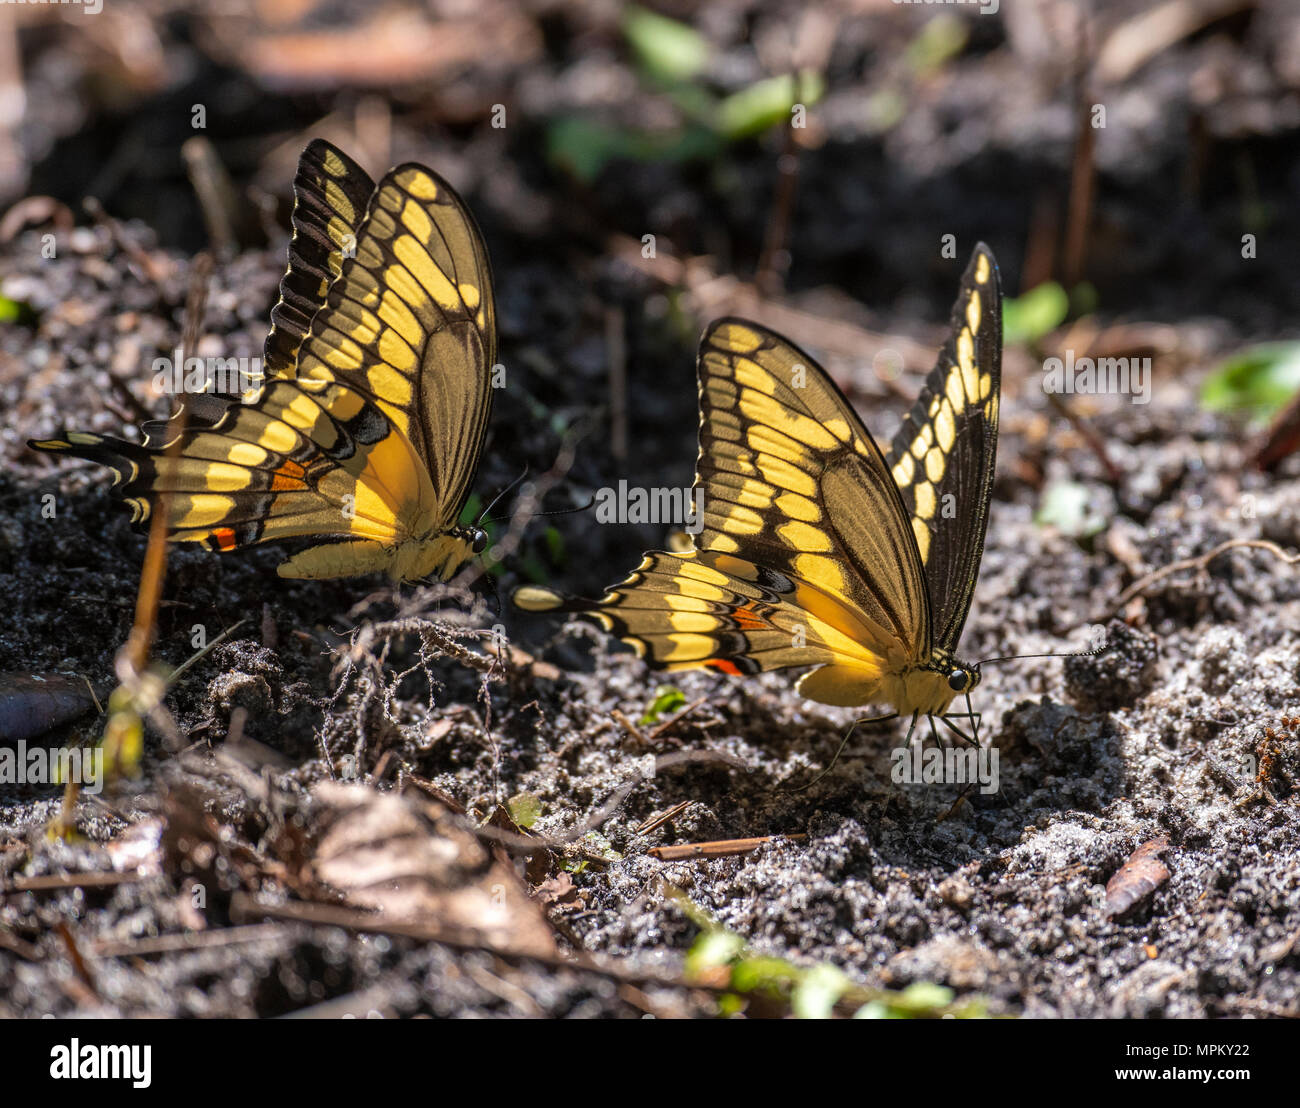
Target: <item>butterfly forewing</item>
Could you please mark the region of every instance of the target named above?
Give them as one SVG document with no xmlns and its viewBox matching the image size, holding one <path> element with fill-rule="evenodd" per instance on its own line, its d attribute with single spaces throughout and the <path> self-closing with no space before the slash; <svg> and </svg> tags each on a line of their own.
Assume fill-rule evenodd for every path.
<svg viewBox="0 0 1300 1108">
<path fill-rule="evenodd" d="M 496 355 L 494 306 L 487 255 L 472 218 L 448 185 L 425 168 L 408 164 L 391 171 L 376 188 L 354 258 L 346 261 L 300 350 L 298 372 L 301 378 L 342 380 L 373 402 L 398 432 L 410 440 L 423 463 L 443 514 L 438 523 L 452 527 L 466 498 L 487 425 L 491 398 L 490 372 Z"/>
<path fill-rule="evenodd" d="M 695 540 L 698 548 L 734 552 L 757 565 L 789 574 L 892 636 L 908 654 L 922 659 L 929 653 L 929 622 L 924 580 L 903 507 L 881 453 L 847 401 L 819 364 L 779 335 L 752 323 L 726 319 L 714 323 L 703 336 L 699 361 L 701 422 L 696 484 L 703 494 L 704 528 Z"/>
<path fill-rule="evenodd" d="M 996 263 L 987 247 L 979 243 L 964 274 L 951 319 L 950 334 L 915 403 L 892 442 L 887 460 L 906 506 L 925 570 L 936 648 L 951 653 L 955 650 L 972 601 L 983 551 L 995 466 L 1000 388 L 1001 325 L 1001 289 Z"/>
<path fill-rule="evenodd" d="M 264 369 L 268 375 L 294 375 L 299 347 L 317 311 L 324 305 L 330 285 L 341 271 L 344 258 L 355 250 L 357 236 L 375 187 L 374 181 L 354 160 L 323 139 L 312 140 L 301 156 L 293 185 L 294 199 L 288 267 L 280 283 L 278 300 L 271 313 L 272 327 L 265 344 Z"/>
<path fill-rule="evenodd" d="M 373 180 L 353 159 L 323 139 L 316 139 L 302 152 L 293 184 L 294 198 L 287 269 L 280 282 L 278 299 L 271 312 L 272 327 L 265 341 L 261 376 L 294 376 L 298 350 L 316 312 L 324 305 L 330 284 L 340 273 L 344 257 L 355 250 L 356 237 L 375 186 Z M 208 426 L 220 419 L 235 398 L 210 392 L 181 395 L 178 410 L 165 420 L 146 421 L 141 428 L 147 446 L 169 442 L 182 425 Z"/>
</svg>

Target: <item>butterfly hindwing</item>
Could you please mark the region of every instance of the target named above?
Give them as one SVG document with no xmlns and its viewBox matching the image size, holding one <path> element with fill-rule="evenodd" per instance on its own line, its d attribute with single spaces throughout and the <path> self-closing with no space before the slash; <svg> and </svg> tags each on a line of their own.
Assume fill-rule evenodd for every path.
<svg viewBox="0 0 1300 1108">
<path fill-rule="evenodd" d="M 598 600 L 568 599 L 549 589 L 528 586 L 516 592 L 516 604 L 528 610 L 582 612 L 624 640 L 654 667 L 675 669 L 700 666 L 735 674 L 796 666 L 821 666 L 803 679 L 801 692 L 827 703 L 862 704 L 879 692 L 880 679 L 928 657 L 929 619 L 923 575 L 906 513 L 879 449 L 828 375 L 808 356 L 780 336 L 753 323 L 725 318 L 710 326 L 702 339 L 698 364 L 701 416 L 696 488 L 703 498 L 703 525 L 689 554 L 650 553 L 637 571 Z"/>
<path fill-rule="evenodd" d="M 515 604 L 529 611 L 567 611 L 583 614 L 632 647 L 653 668 L 672 670 L 704 667 L 736 676 L 780 668 L 841 663 L 855 670 L 859 679 L 880 672 L 879 659 L 858 638 L 816 615 L 817 610 L 834 611 L 808 585 L 735 556 L 708 550 L 683 553 L 651 552 L 628 578 L 597 600 L 570 599 L 543 587 L 525 586 L 515 592 Z"/>
<path fill-rule="evenodd" d="M 1000 390 L 1001 327 L 1001 293 L 998 269 L 990 250 L 980 243 L 965 271 L 951 317 L 950 335 L 890 448 L 887 459 L 908 513 L 925 569 L 933 622 L 935 647 L 950 653 L 955 651 L 971 604 L 983 551 L 995 468 Z"/>
<path fill-rule="evenodd" d="M 419 462 L 404 437 L 393 434 L 382 414 L 355 392 L 337 384 L 302 387 L 295 381 L 269 381 L 255 405 L 234 404 L 212 427 L 186 428 L 177 456 L 136 444 L 87 433 L 69 433 L 69 451 L 112 467 L 118 475 L 116 492 L 132 509 L 133 523 L 149 521 L 159 493 L 168 492 L 169 534 L 177 541 L 201 542 L 215 549 L 228 549 L 274 539 L 317 534 L 370 538 L 390 545 L 403 537 L 397 526 L 407 505 L 421 498 Z M 376 468 L 374 449 L 404 451 Z"/>
</svg>

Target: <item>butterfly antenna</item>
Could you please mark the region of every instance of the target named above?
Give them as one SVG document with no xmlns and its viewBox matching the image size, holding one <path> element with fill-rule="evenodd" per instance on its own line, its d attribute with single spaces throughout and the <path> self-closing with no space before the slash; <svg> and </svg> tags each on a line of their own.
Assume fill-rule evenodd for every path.
<svg viewBox="0 0 1300 1108">
<path fill-rule="evenodd" d="M 980 660 L 976 664 L 981 667 L 985 665 L 1014 660 L 1049 658 L 1063 658 L 1095 656 L 1105 652 L 1109 648 L 1104 645 L 1090 650 L 1073 652 L 1058 652 L 1024 655 L 1004 656 Z"/>
<path fill-rule="evenodd" d="M 865 726 L 889 721 L 898 718 L 895 712 L 888 715 L 855 720 L 849 728 L 830 762 L 822 772 L 806 783 L 798 787 L 779 786 L 777 791 L 795 793 L 805 791 L 818 783 L 829 774 L 843 752 L 855 730 L 861 725 Z"/>
<path fill-rule="evenodd" d="M 474 521 L 474 526 L 478 526 L 484 518 L 509 491 L 525 479 L 530 468 L 526 463 L 520 475 L 503 488 L 498 493 L 491 502 L 482 509 Z"/>
<path fill-rule="evenodd" d="M 587 510 L 595 505 L 596 497 L 594 493 L 585 504 L 563 509 L 558 509 L 534 513 L 533 518 L 573 513 Z M 499 518 L 486 520 L 487 523 L 498 522 L 507 517 L 497 517 Z"/>
</svg>

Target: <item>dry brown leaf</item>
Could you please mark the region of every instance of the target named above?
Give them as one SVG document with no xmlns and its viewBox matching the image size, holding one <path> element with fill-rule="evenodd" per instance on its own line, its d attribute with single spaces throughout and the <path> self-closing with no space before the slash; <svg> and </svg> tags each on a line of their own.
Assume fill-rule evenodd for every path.
<svg viewBox="0 0 1300 1108">
<path fill-rule="evenodd" d="M 586 909 L 586 903 L 580 891 L 574 886 L 571 875 L 565 871 L 543 881 L 536 889 L 534 895 L 542 904 L 554 909 L 573 910 Z"/>
<path fill-rule="evenodd" d="M 508 863 L 493 856 L 461 819 L 433 799 L 421 796 L 380 793 L 365 786 L 326 782 L 313 790 L 313 799 L 324 808 L 325 829 L 311 858 L 315 877 L 343 893 L 351 905 L 381 910 L 387 918 L 433 926 L 484 945 L 553 955 L 555 949 L 550 927 Z"/>
<path fill-rule="evenodd" d="M 1113 918 L 1126 914 L 1147 898 L 1170 877 L 1170 872 L 1158 856 L 1169 848 L 1168 839 L 1161 837 L 1149 841 L 1138 847 L 1124 864 L 1109 880 L 1106 887 L 1106 913 Z"/>
</svg>

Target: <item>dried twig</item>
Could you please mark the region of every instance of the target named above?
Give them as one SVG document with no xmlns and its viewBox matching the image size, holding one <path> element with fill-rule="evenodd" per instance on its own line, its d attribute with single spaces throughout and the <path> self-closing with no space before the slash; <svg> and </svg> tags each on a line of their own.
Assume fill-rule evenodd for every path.
<svg viewBox="0 0 1300 1108">
<path fill-rule="evenodd" d="M 709 750 L 678 751 L 654 757 L 653 771 L 625 782 L 614 790 L 599 809 L 576 827 L 557 835 L 535 835 L 521 836 L 496 827 L 486 826 L 475 829 L 477 836 L 503 846 L 511 854 L 527 856 L 546 850 L 559 850 L 601 826 L 616 813 L 630 793 L 638 786 L 668 769 L 687 764 L 717 763 L 736 768 L 747 768 L 743 762 L 729 755 Z"/>
<path fill-rule="evenodd" d="M 135 940 L 102 940 L 92 945 L 89 953 L 95 957 L 142 957 L 215 948 L 272 939 L 285 934 L 282 925 L 267 923 L 246 925 L 207 931 L 175 933 Z"/>
<path fill-rule="evenodd" d="M 689 807 L 693 801 L 685 800 L 674 805 L 665 811 L 649 819 L 635 829 L 634 833 L 638 835 L 644 835 L 652 832 L 679 815 Z"/>
<path fill-rule="evenodd" d="M 155 286 L 161 296 L 167 296 L 166 282 L 168 275 L 164 262 L 157 259 L 142 248 L 125 233 L 120 223 L 107 213 L 96 197 L 85 197 L 82 205 L 87 214 L 98 224 L 106 228 L 113 240 L 115 246 L 125 254 L 145 279 Z"/>
<path fill-rule="evenodd" d="M 34 945 L 22 939 L 5 929 L 0 929 L 0 949 L 4 949 L 28 961 L 36 962 L 42 959 L 41 951 Z"/>
<path fill-rule="evenodd" d="M 649 970 L 640 970 L 589 954 L 583 953 L 567 957 L 485 943 L 466 931 L 422 924 L 398 922 L 379 915 L 331 905 L 295 902 L 278 905 L 262 905 L 243 892 L 237 892 L 231 898 L 230 915 L 233 920 L 268 919 L 314 926 L 334 927 L 365 934 L 378 934 L 436 944 L 460 951 L 485 952 L 507 961 L 526 961 L 560 970 L 594 973 L 616 981 L 641 985 L 647 984 L 668 988 L 696 989 L 712 993 L 721 993 L 727 989 Z"/>
<path fill-rule="evenodd" d="M 642 746 L 646 745 L 646 737 L 637 724 L 635 723 L 619 709 L 615 708 L 611 710 L 610 714 L 618 723 L 627 732 Z"/>
<path fill-rule="evenodd" d="M 726 857 L 746 854 L 769 842 L 784 840 L 799 841 L 808 839 L 805 832 L 785 835 L 767 836 L 652 847 L 645 853 L 662 861 Z"/>
<path fill-rule="evenodd" d="M 609 386 L 610 450 L 614 459 L 620 463 L 627 458 L 629 438 L 627 412 L 627 362 L 624 312 L 618 307 L 609 307 L 605 313 L 605 340 Z"/>
<path fill-rule="evenodd" d="M 1079 414 L 1056 393 L 1048 391 L 1045 395 L 1050 405 L 1062 415 L 1082 438 L 1106 471 L 1107 481 L 1113 487 L 1118 488 L 1123 478 L 1123 473 L 1110 458 L 1103 438 L 1084 417 Z"/>
<path fill-rule="evenodd" d="M 1239 548 L 1264 549 L 1288 565 L 1300 564 L 1300 553 L 1290 554 L 1273 542 L 1260 539 L 1232 539 L 1224 542 L 1202 555 L 1173 562 L 1161 567 L 1128 586 L 1110 608 L 1108 614 L 1113 615 L 1123 608 L 1133 597 L 1143 594 L 1156 582 L 1172 574 L 1191 568 L 1203 574 L 1211 562 L 1227 551 Z"/>
<path fill-rule="evenodd" d="M 1273 419 L 1264 433 L 1257 440 L 1250 450 L 1251 463 L 1263 472 L 1270 472 L 1287 457 L 1300 448 L 1300 391 L 1292 399 Z"/>
<path fill-rule="evenodd" d="M 19 875 L 14 876 L 7 885 L 0 888 L 2 893 L 53 891 L 82 888 L 110 888 L 140 881 L 140 875 L 130 872 L 93 872 L 83 873 L 43 875 L 31 877 Z"/>
<path fill-rule="evenodd" d="M 61 920 L 55 924 L 55 930 L 64 944 L 71 964 L 78 979 L 92 995 L 97 997 L 97 991 L 94 978 L 84 960 L 71 930 L 65 921 Z"/>
<path fill-rule="evenodd" d="M 787 118 L 783 133 L 783 150 L 777 159 L 777 174 L 773 199 L 765 229 L 762 250 L 756 272 L 755 283 L 766 295 L 778 295 L 783 289 L 789 262 L 787 244 L 794 208 L 799 166 L 798 147 L 794 140 L 794 132 L 791 119 Z"/>
<path fill-rule="evenodd" d="M 678 713 L 656 727 L 645 736 L 645 742 L 651 744 L 673 727 L 680 723 L 708 701 L 709 696 L 702 696 L 684 708 Z"/>
</svg>

